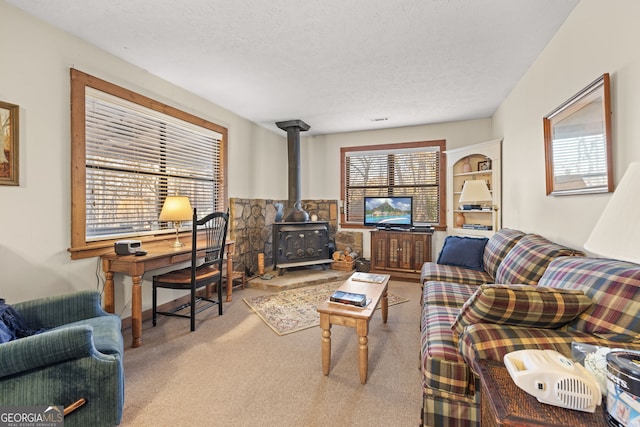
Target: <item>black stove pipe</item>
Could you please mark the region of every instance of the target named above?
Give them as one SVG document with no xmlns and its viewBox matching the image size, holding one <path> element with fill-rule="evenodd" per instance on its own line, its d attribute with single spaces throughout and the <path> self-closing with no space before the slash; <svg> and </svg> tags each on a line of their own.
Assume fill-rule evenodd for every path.
<svg viewBox="0 0 640 427">
<path fill-rule="evenodd" d="M 310 126 L 301 120 L 290 120 L 286 121 L 276 122 L 277 127 L 287 132 L 288 154 L 288 198 L 291 205 L 289 212 L 284 220 L 286 222 L 305 222 L 309 220 L 309 214 L 302 208 L 301 187 L 300 158 L 300 132 L 309 130 Z"/>
</svg>

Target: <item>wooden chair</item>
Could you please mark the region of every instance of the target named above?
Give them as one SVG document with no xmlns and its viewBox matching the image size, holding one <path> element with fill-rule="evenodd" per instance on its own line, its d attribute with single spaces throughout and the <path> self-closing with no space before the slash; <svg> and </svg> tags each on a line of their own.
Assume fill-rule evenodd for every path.
<svg viewBox="0 0 640 427">
<path fill-rule="evenodd" d="M 196 314 L 215 305 L 218 305 L 219 316 L 223 314 L 222 300 L 222 271 L 229 214 L 221 212 L 212 213 L 199 220 L 197 218 L 196 209 L 193 209 L 193 221 L 191 263 L 189 267 L 153 277 L 153 312 L 152 316 L 153 326 L 156 326 L 157 314 L 190 318 L 191 322 L 191 331 L 195 331 L 195 318 Z M 190 301 L 170 311 L 157 311 L 157 292 L 158 288 L 190 290 Z M 217 286 L 217 300 L 212 299 L 212 289 L 214 282 Z M 205 296 L 197 295 L 198 288 L 206 287 Z M 178 313 L 188 307 L 190 308 L 189 314 Z M 198 233 L 207 238 L 198 242 Z M 197 306 L 200 301 L 206 302 Z"/>
</svg>

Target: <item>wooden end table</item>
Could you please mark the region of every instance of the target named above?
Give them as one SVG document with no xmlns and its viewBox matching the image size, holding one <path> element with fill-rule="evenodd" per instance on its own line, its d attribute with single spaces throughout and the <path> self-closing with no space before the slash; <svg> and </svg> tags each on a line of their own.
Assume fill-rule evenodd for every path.
<svg viewBox="0 0 640 427">
<path fill-rule="evenodd" d="M 501 362 L 482 360 L 477 364 L 482 385 L 481 400 L 481 427 L 506 426 L 512 426 L 527 427 L 531 426 L 564 427 L 576 426 L 585 427 L 607 427 L 603 412 L 602 405 L 597 407 L 595 412 L 591 413 L 568 409 L 542 403 L 533 396 L 520 389 L 513 381 L 507 370 Z"/>
<path fill-rule="evenodd" d="M 317 309 L 320 314 L 320 327 L 322 331 L 322 366 L 324 375 L 329 375 L 331 356 L 331 325 L 340 325 L 355 328 L 358 337 L 359 347 L 359 371 L 361 383 L 365 384 L 367 379 L 368 365 L 368 335 L 369 323 L 381 299 L 381 310 L 383 323 L 387 323 L 388 304 L 387 291 L 390 275 L 384 274 L 375 274 L 384 277 L 383 283 L 362 282 L 349 279 L 337 290 L 347 292 L 365 294 L 372 300 L 367 306 L 363 308 L 325 301 L 318 305 Z"/>
</svg>

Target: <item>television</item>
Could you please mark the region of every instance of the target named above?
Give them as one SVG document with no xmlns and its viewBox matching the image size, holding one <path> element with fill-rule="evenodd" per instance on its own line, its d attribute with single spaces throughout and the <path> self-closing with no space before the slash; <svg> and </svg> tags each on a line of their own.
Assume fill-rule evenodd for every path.
<svg viewBox="0 0 640 427">
<path fill-rule="evenodd" d="M 409 196 L 396 196 L 390 197 L 364 197 L 364 226 L 374 226 L 378 228 L 411 228 L 413 224 L 412 209 L 413 198 Z"/>
</svg>

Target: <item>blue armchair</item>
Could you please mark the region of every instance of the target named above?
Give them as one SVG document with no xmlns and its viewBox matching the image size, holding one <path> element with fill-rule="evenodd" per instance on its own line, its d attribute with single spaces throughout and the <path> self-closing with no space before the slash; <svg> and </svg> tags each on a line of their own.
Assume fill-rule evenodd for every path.
<svg viewBox="0 0 640 427">
<path fill-rule="evenodd" d="M 67 407 L 81 399 L 86 403 L 65 417 L 65 426 L 112 426 L 120 424 L 124 401 L 123 338 L 121 332 L 121 322 L 118 316 L 106 313 L 101 307 L 99 293 L 92 291 L 82 291 L 73 294 L 56 296 L 18 303 L 13 306 L 23 317 L 29 328 L 36 329 L 46 328 L 45 332 L 0 344 L 0 406 L 58 405 Z"/>
</svg>

